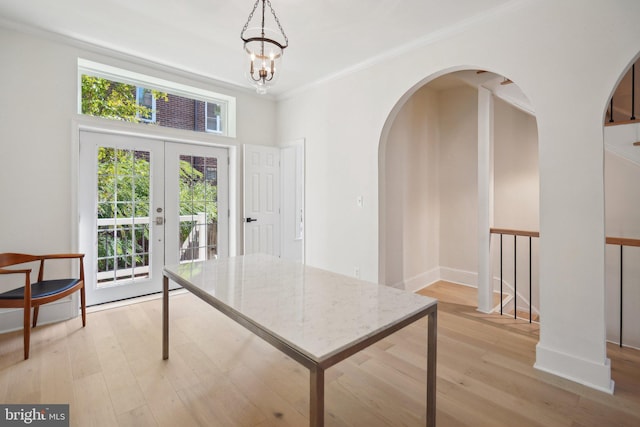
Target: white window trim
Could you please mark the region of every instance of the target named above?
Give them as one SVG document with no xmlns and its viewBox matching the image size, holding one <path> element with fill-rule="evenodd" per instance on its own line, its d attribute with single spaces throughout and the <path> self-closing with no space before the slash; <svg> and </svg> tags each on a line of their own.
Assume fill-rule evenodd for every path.
<svg viewBox="0 0 640 427">
<path fill-rule="evenodd" d="M 139 117 L 139 112 L 138 114 L 138 118 L 142 121 L 148 123 L 156 123 L 156 97 L 155 97 L 152 92 L 152 104 L 151 108 L 152 112 L 152 116 L 150 119 L 148 118 Z M 136 102 L 139 106 L 140 104 L 140 91 L 149 90 L 148 88 L 145 88 L 141 86 L 137 86 L 136 89 Z"/>
<path fill-rule="evenodd" d="M 223 129 L 222 135 L 234 138 L 236 137 L 236 98 L 232 96 L 226 95 L 211 91 L 158 78 L 108 65 L 95 62 L 78 57 L 78 80 L 80 81 L 82 75 L 85 74 L 156 90 L 167 93 L 205 102 L 212 102 L 220 104 L 224 110 L 222 116 L 223 121 L 221 125 Z M 81 107 L 81 94 L 79 90 L 78 114 L 82 114 Z"/>
<path fill-rule="evenodd" d="M 218 124 L 219 128 L 217 130 L 215 129 L 209 129 L 208 126 L 208 105 L 209 103 L 213 103 L 218 104 L 217 102 L 213 102 L 209 101 L 210 102 L 205 102 L 204 120 L 205 126 L 205 132 L 212 133 L 220 134 L 224 134 L 224 106 L 221 106 L 221 111 L 222 113 Z"/>
</svg>

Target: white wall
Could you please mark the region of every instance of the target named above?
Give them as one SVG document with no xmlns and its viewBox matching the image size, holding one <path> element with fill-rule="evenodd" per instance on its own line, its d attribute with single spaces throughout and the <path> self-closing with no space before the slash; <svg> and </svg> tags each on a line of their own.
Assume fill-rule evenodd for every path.
<svg viewBox="0 0 640 427">
<path fill-rule="evenodd" d="M 494 218 L 496 227 L 522 230 L 539 231 L 539 180 L 538 139 L 536 118 L 525 113 L 499 99 L 494 99 L 495 110 L 494 143 Z"/>
<path fill-rule="evenodd" d="M 363 278 L 378 280 L 378 147 L 387 143 L 385 125 L 392 122 L 402 103 L 424 82 L 440 74 L 457 69 L 474 68 L 491 70 L 511 77 L 529 97 L 536 111 L 539 137 L 540 191 L 540 268 L 542 323 L 536 364 L 538 368 L 608 391 L 612 389 L 605 344 L 604 283 L 604 202 L 602 122 L 607 101 L 622 72 L 638 53 L 640 3 L 634 0 L 590 1 L 587 8 L 582 0 L 563 1 L 541 0 L 517 2 L 495 16 L 440 35 L 371 65 L 292 94 L 280 102 L 278 108 L 278 129 L 280 141 L 306 137 L 309 162 L 307 170 L 307 260 L 310 264 L 350 274 L 355 264 L 360 266 Z M 365 207 L 358 208 L 355 202 L 358 195 L 364 195 Z"/>
<path fill-rule="evenodd" d="M 455 270 L 459 272 L 477 272 L 478 262 L 477 244 L 478 232 L 478 191 L 477 187 L 478 159 L 477 145 L 478 135 L 478 91 L 470 87 L 463 86 L 439 92 L 440 118 L 440 218 L 440 265 L 445 269 Z"/>
<path fill-rule="evenodd" d="M 233 146 L 245 143 L 275 145 L 275 101 L 244 91 L 214 86 L 200 78 L 183 74 L 105 52 L 71 45 L 58 39 L 25 33 L 0 27 L 0 94 L 0 193 L 2 200 L 0 211 L 0 252 L 25 252 L 32 253 L 67 252 L 75 249 L 75 193 L 73 173 L 77 154 L 72 152 L 74 134 L 77 130 L 72 121 L 77 118 L 78 85 L 77 58 L 81 57 L 95 61 L 237 97 L 237 139 L 232 139 L 205 135 L 197 136 L 205 141 Z M 169 133 L 174 137 L 191 138 L 194 133 L 169 129 Z M 237 162 L 237 190 L 242 189 L 241 158 Z M 237 198 L 236 212 L 242 216 L 241 198 Z M 10 329 L 12 325 L 0 324 L 0 329 Z M 42 314 L 46 319 L 48 308 L 43 307 Z M 92 120 L 91 124 L 99 126 L 100 120 Z M 240 249 L 242 240 L 240 234 L 237 238 Z"/>
<path fill-rule="evenodd" d="M 399 113 L 390 130 L 385 161 L 385 182 L 387 198 L 382 208 L 385 212 L 386 254 L 384 261 L 386 265 L 384 283 L 404 289 L 418 289 L 436 279 L 439 262 L 439 222 L 440 218 L 438 150 L 439 143 L 438 94 L 426 85 L 412 96 Z"/>
</svg>

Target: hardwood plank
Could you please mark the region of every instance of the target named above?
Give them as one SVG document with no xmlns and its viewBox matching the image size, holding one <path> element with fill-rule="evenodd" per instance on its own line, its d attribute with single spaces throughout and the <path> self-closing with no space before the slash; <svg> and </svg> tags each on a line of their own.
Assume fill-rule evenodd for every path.
<svg viewBox="0 0 640 427">
<path fill-rule="evenodd" d="M 106 427 L 118 425 L 116 415 L 111 404 L 109 392 L 102 373 L 96 373 L 91 375 L 86 375 L 74 380 L 74 398 L 70 405 L 70 414 L 71 424 L 77 426 L 104 426 Z"/>
<path fill-rule="evenodd" d="M 279 395 L 276 388 L 265 382 L 249 368 L 244 366 L 237 366 L 231 370 L 228 374 L 231 381 L 248 399 L 255 403 L 268 420 L 270 425 L 279 426 L 287 426 L 294 427 L 303 426 L 308 424 L 308 414 L 302 414 Z M 299 392 L 304 393 L 305 389 L 300 389 Z"/>
<path fill-rule="evenodd" d="M 148 406 L 144 404 L 143 406 L 135 408 L 127 412 L 123 413 L 117 416 L 118 421 L 118 425 L 122 427 L 156 427 L 157 424 Z"/>
</svg>

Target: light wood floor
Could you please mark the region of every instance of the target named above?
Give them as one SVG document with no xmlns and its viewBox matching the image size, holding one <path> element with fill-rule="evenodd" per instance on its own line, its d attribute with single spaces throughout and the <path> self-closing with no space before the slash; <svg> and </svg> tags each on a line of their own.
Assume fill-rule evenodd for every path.
<svg viewBox="0 0 640 427">
<path fill-rule="evenodd" d="M 170 360 L 161 361 L 161 300 L 154 300 L 90 314 L 84 330 L 79 319 L 36 328 L 32 336 L 31 359 L 23 362 L 21 332 L 0 335 L 0 403 L 69 403 L 73 426 L 294 426 L 307 426 L 309 372 L 189 293 L 171 297 L 171 329 Z M 568 426 L 577 427 L 640 426 L 640 356 L 638 351 L 609 347 L 616 390 L 614 397 L 532 369 L 538 332 L 530 324 L 481 314 L 463 301 L 447 302 L 451 287 L 440 285 L 426 291 L 440 297 L 438 325 L 438 368 L 437 426 Z M 326 426 L 424 426 L 426 347 L 426 319 L 402 330 L 326 371 Z"/>
</svg>

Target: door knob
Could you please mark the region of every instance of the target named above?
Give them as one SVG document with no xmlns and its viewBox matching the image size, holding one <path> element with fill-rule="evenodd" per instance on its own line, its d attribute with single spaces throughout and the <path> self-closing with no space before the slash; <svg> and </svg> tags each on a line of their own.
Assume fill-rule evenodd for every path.
<svg viewBox="0 0 640 427">
<path fill-rule="evenodd" d="M 246 222 L 249 223 L 257 221 L 257 219 L 252 218 L 248 217 L 247 219 L 246 217 Z"/>
</svg>

